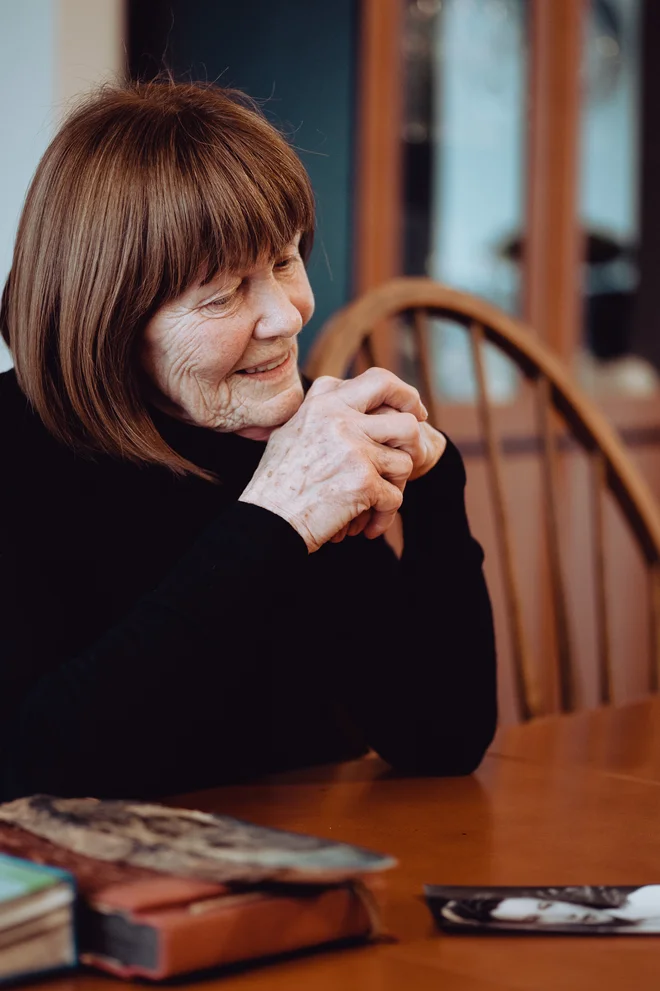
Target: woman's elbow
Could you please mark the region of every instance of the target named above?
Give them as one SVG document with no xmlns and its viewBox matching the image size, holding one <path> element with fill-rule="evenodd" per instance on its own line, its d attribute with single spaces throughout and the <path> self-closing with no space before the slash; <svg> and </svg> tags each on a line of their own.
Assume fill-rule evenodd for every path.
<svg viewBox="0 0 660 991">
<path fill-rule="evenodd" d="M 379 754 L 398 772 L 413 775 L 447 777 L 470 775 L 475 772 L 480 765 L 493 739 L 496 727 L 496 719 L 492 718 L 486 726 L 481 727 L 479 731 L 464 734 L 459 732 L 441 736 L 421 737 L 403 742 L 395 748 L 386 750 L 378 749 Z"/>
</svg>

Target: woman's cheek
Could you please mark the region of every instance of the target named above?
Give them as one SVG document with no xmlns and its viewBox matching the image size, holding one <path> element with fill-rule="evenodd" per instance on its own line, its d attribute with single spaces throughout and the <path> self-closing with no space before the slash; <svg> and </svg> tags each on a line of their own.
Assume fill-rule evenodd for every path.
<svg viewBox="0 0 660 991">
<path fill-rule="evenodd" d="M 240 359 L 246 348 L 250 338 L 249 332 L 238 332 L 234 329 L 219 326 L 209 327 L 207 322 L 199 331 L 200 337 L 204 342 L 203 346 L 199 355 L 199 372 L 206 378 L 211 379 L 218 383 L 226 378 L 239 363 Z"/>
</svg>

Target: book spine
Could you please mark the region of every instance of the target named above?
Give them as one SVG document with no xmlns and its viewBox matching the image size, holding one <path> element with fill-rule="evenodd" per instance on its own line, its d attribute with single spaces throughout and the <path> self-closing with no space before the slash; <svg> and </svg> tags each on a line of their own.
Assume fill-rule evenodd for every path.
<svg viewBox="0 0 660 991">
<path fill-rule="evenodd" d="M 377 919 L 375 903 L 365 893 L 365 886 L 346 885 L 325 889 L 319 893 L 302 897 L 257 894 L 219 899 L 215 907 L 200 911 L 201 902 L 188 908 L 149 913 L 136 913 L 132 918 L 133 925 L 147 927 L 150 931 L 149 941 L 156 934 L 158 948 L 157 959 L 152 966 L 122 959 L 121 949 L 108 943 L 103 952 L 81 952 L 81 960 L 120 977 L 162 979 L 193 971 L 276 955 L 353 938 L 368 938 L 373 934 Z"/>
</svg>

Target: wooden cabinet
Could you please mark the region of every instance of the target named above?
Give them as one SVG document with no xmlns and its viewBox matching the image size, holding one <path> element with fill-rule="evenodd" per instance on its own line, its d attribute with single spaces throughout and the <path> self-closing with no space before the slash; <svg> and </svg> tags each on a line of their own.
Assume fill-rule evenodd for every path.
<svg viewBox="0 0 660 991">
<path fill-rule="evenodd" d="M 654 53 L 660 40 L 660 8 L 651 0 L 362 0 L 359 106 L 355 287 L 358 293 L 396 274 L 424 274 L 485 298 L 523 319 L 564 361 L 622 435 L 633 458 L 660 497 L 660 273 L 660 195 L 656 190 L 660 150 L 660 73 Z M 556 707 L 554 626 L 541 521 L 543 492 L 535 424 L 528 392 L 500 356 L 493 355 L 488 366 L 489 386 L 498 400 L 496 421 L 506 456 L 507 496 L 516 527 L 517 563 L 523 578 L 526 621 L 550 708 Z M 495 609 L 501 669 L 502 721 L 515 721 L 508 640 L 481 438 L 476 414 L 468 345 L 463 330 L 438 322 L 434 329 L 435 385 L 443 426 L 463 451 L 468 472 L 468 503 L 473 530 L 486 549 L 488 578 Z M 579 654 L 583 706 L 596 703 L 595 624 L 590 568 L 593 517 L 584 456 L 560 437 L 559 459 L 564 570 L 571 595 L 571 636 Z M 643 691 L 648 663 L 645 580 L 634 546 L 613 508 L 607 507 L 608 583 L 617 699 L 630 700 Z M 400 334 L 383 327 L 377 357 L 386 363 L 405 363 Z"/>
</svg>

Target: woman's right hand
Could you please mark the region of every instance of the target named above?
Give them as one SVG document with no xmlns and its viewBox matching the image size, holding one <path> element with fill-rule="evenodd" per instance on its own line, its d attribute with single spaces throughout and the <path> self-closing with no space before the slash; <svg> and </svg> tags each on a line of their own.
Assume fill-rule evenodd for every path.
<svg viewBox="0 0 660 991">
<path fill-rule="evenodd" d="M 417 390 L 387 370 L 373 368 L 355 378 L 345 381 L 324 375 L 314 382 L 296 414 L 272 434 L 255 473 L 239 500 L 259 505 L 286 519 L 304 539 L 310 553 L 345 530 L 353 520 L 368 513 L 365 537 L 374 538 L 385 532 L 393 521 L 400 506 L 406 481 L 427 454 L 419 425 L 428 417 Z M 375 416 L 369 414 L 383 406 L 392 407 L 391 411 Z"/>
</svg>

